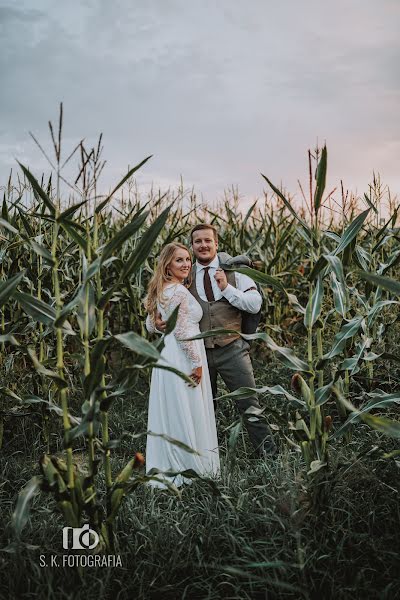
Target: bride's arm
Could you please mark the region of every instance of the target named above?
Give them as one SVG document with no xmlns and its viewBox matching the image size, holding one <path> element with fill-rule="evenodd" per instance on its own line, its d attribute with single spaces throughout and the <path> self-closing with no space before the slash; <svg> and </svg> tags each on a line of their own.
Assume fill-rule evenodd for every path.
<svg viewBox="0 0 400 600">
<path fill-rule="evenodd" d="M 158 313 L 157 313 L 156 318 L 154 321 L 154 317 L 149 314 L 147 315 L 146 319 L 146 323 L 145 323 L 147 331 L 150 333 L 156 333 L 162 335 L 165 331 L 165 323 L 162 319 L 160 314 Z"/>
<path fill-rule="evenodd" d="M 187 337 L 189 310 L 189 292 L 184 288 L 182 287 L 177 290 L 171 299 L 170 304 L 168 309 L 168 313 L 171 314 L 175 307 L 179 305 L 178 317 L 173 333 L 180 347 L 191 363 L 192 369 L 195 369 L 202 366 L 200 354 L 198 353 L 195 341 L 182 341 Z"/>
<path fill-rule="evenodd" d="M 156 331 L 156 330 L 153 318 L 152 317 L 149 313 L 146 318 L 146 328 L 149 333 L 155 333 Z"/>
</svg>

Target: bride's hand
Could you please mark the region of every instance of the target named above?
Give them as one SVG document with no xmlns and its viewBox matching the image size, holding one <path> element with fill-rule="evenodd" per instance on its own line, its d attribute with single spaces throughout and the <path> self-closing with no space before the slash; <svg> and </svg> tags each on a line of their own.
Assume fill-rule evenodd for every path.
<svg viewBox="0 0 400 600">
<path fill-rule="evenodd" d="M 155 320 L 155 326 L 157 330 L 163 333 L 165 332 L 166 326 L 166 321 L 162 320 L 161 314 L 159 313 L 157 313 Z"/>
<path fill-rule="evenodd" d="M 200 383 L 202 375 L 202 367 L 197 367 L 191 372 L 190 377 L 197 386 Z"/>
</svg>

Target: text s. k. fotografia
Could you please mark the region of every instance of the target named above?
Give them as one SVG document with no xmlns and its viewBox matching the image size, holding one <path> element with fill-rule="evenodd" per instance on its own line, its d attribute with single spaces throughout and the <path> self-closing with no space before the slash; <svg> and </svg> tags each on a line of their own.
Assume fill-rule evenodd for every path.
<svg viewBox="0 0 400 600">
<path fill-rule="evenodd" d="M 122 567 L 122 561 L 120 555 L 96 555 L 64 554 L 60 556 L 54 555 L 47 556 L 45 555 L 39 555 L 39 563 L 40 567 L 54 567 L 52 568 L 65 567 Z"/>
<path fill-rule="evenodd" d="M 81 567 L 122 567 L 121 557 L 119 555 L 81 554 L 75 554 L 51 555 L 47 556 L 42 554 L 39 557 L 39 563 L 40 567 L 72 567 L 76 566 Z M 64 527 L 62 532 L 63 548 L 69 550 L 92 550 L 99 544 L 99 537 L 97 533 L 87 523 L 80 528 Z"/>
</svg>

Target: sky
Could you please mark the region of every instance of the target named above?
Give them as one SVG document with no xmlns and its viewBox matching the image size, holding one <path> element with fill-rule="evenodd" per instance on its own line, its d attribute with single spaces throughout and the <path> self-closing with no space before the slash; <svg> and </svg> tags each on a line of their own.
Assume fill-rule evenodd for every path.
<svg viewBox="0 0 400 600">
<path fill-rule="evenodd" d="M 244 205 L 260 196 L 267 187 L 260 172 L 293 196 L 299 197 L 298 179 L 307 186 L 308 150 L 327 143 L 328 153 L 327 191 L 341 184 L 360 195 L 367 191 L 374 170 L 395 196 L 400 191 L 400 44 L 399 40 L 400 10 L 399 0 L 338 0 L 334 2 L 281 0 L 146 0 L 87 0 L 59 2 L 52 0 L 0 0 L 0 186 L 6 184 L 11 166 L 17 171 L 16 158 L 25 164 L 38 176 L 49 167 L 27 132 L 32 131 L 50 154 L 51 150 L 47 121 L 57 122 L 59 101 L 64 102 L 64 158 L 82 137 L 89 149 L 103 132 L 105 167 L 102 178 L 103 190 L 108 190 L 133 166 L 152 153 L 153 157 L 137 174 L 138 189 L 177 187 L 182 176 L 186 188 L 193 186 L 198 196 L 210 204 L 223 197 L 224 191 L 236 185 Z"/>
</svg>

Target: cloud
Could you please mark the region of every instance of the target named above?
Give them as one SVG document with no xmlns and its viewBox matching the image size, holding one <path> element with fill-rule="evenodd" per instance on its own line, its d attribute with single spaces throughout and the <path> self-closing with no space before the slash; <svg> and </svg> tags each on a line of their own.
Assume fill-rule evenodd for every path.
<svg viewBox="0 0 400 600">
<path fill-rule="evenodd" d="M 182 0 L 158 0 L 148 3 L 132 3 L 127 0 L 56 3 L 49 0 L 38 0 L 33 11 L 27 0 L 17 9 L 10 5 L 0 8 L 4 34 L 0 40 L 2 79 L 0 138 L 0 167 L 8 166 L 7 149 L 23 148 L 27 162 L 41 164 L 26 131 L 31 130 L 42 140 L 47 138 L 47 119 L 56 120 L 59 100 L 65 101 L 65 133 L 73 142 L 85 136 L 88 144 L 94 143 L 100 130 L 104 133 L 105 155 L 109 162 L 104 185 L 110 185 L 131 166 L 150 153 L 156 155 L 138 179 L 146 183 L 179 181 L 180 174 L 210 201 L 233 183 L 249 198 L 261 194 L 264 185 L 259 174 L 261 170 L 278 183 L 282 180 L 290 191 L 297 191 L 297 179 L 307 177 L 307 149 L 327 140 L 329 153 L 328 174 L 331 187 L 343 179 L 351 187 L 365 187 L 374 168 L 398 187 L 397 168 L 400 133 L 397 111 L 400 90 L 397 23 L 400 10 L 396 2 L 356 0 L 350 3 L 341 0 L 327 5 L 314 0 L 306 0 L 299 6 L 287 1 L 268 5 L 261 0 L 251 2 L 218 2 L 187 3 Z"/>
<path fill-rule="evenodd" d="M 32 21 L 36 21 L 43 16 L 41 12 L 35 9 L 24 9 L 16 8 L 13 6 L 5 5 L 0 7 L 0 24 L 4 26 L 12 26 L 16 21 L 32 23 Z"/>
</svg>

